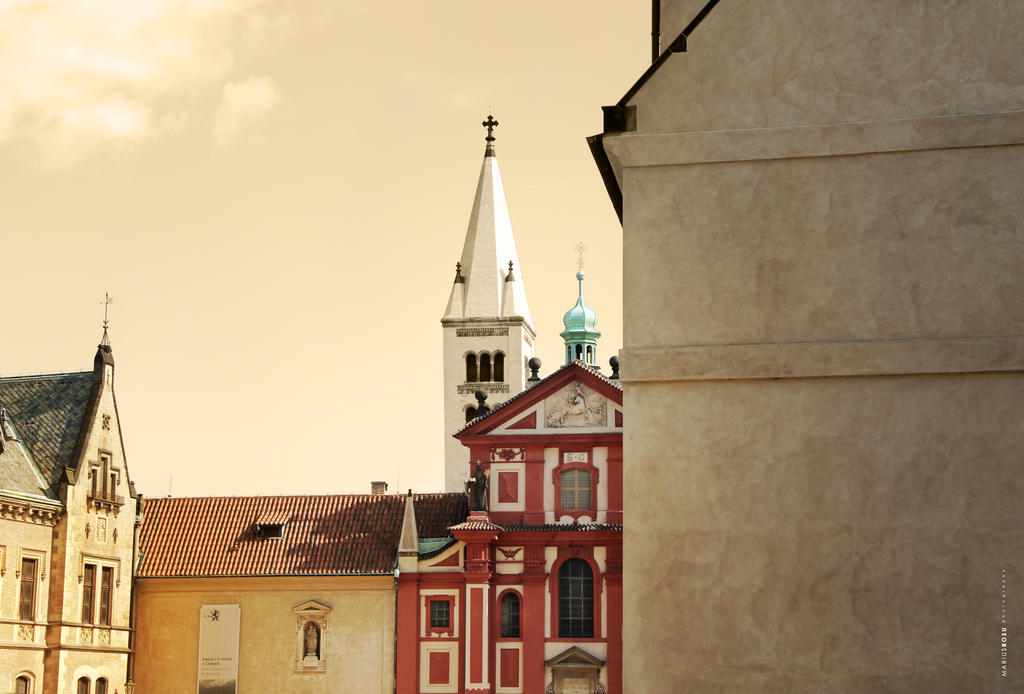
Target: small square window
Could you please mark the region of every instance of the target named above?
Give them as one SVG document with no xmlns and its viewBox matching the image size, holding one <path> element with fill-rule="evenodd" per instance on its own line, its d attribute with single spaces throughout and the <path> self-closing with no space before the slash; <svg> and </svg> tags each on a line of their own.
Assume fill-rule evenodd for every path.
<svg viewBox="0 0 1024 694">
<path fill-rule="evenodd" d="M 441 628 L 450 628 L 451 620 L 451 607 L 450 600 L 430 600 L 430 626 L 432 629 Z"/>
</svg>

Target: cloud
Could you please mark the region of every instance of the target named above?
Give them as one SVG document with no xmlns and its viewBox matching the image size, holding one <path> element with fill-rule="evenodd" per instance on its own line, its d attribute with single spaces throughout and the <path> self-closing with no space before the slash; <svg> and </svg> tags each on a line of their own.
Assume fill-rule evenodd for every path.
<svg viewBox="0 0 1024 694">
<path fill-rule="evenodd" d="M 278 97 L 273 81 L 266 77 L 254 77 L 238 82 L 229 82 L 223 88 L 221 100 L 214 117 L 213 136 L 215 145 L 223 148 L 245 141 L 247 131 L 263 119 L 270 110 L 276 105 Z"/>
<path fill-rule="evenodd" d="M 49 169 L 68 168 L 108 145 L 134 145 L 174 130 L 199 111 L 227 81 L 245 47 L 266 44 L 267 35 L 285 25 L 283 0 L 0 0 L 0 146 L 27 146 L 36 165 Z"/>
</svg>

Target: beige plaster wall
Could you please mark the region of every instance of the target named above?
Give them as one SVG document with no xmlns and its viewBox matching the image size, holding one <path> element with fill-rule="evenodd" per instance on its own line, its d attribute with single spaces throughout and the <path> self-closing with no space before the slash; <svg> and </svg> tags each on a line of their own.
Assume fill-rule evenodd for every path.
<svg viewBox="0 0 1024 694">
<path fill-rule="evenodd" d="M 638 129 L 603 140 L 624 195 L 624 492 L 624 681 L 627 692 L 1010 692 L 1024 687 L 1024 649 L 1010 650 L 1008 678 L 1001 678 L 998 643 L 1004 570 L 1009 605 L 1024 596 L 1024 538 L 1018 518 L 1022 487 L 1024 375 L 1024 70 L 1015 38 L 1024 32 L 1024 5 L 1015 2 L 829 0 L 768 0 L 756 3 L 721 2 L 691 38 L 688 53 L 672 56 L 636 97 Z M 1006 627 L 1020 634 L 1022 613 L 1009 610 Z"/>
<path fill-rule="evenodd" d="M 382 694 L 392 691 L 393 676 L 394 592 L 392 577 L 285 577 L 275 578 L 205 579 L 139 579 L 136 584 L 137 616 L 137 654 L 134 671 L 138 694 L 178 694 L 195 690 L 197 680 L 199 613 L 203 604 L 239 604 L 241 608 L 239 656 L 239 692 L 271 691 L 297 694 L 332 693 Z M 311 599 L 332 607 L 323 646 L 327 667 L 324 673 L 295 673 L 296 648 L 296 619 L 291 609 Z"/>
<path fill-rule="evenodd" d="M 670 58 L 679 68 L 659 71 L 637 99 L 639 129 L 653 133 L 873 120 L 1019 109 L 1024 97 L 1024 63 L 1015 56 L 1024 14 L 1024 4 L 1011 0 L 759 0 L 755 2 L 721 1 L 689 38 L 687 52 Z M 662 45 L 667 46 L 705 3 L 691 0 L 662 0 L 665 29 Z"/>
<path fill-rule="evenodd" d="M 1003 568 L 1019 602 L 1024 592 L 1024 531 L 1018 519 L 1024 490 L 1019 451 L 1024 449 L 1024 432 L 1019 425 L 1024 392 L 1024 374 L 801 379 L 647 384 L 627 388 L 627 411 L 647 413 L 647 425 L 627 431 L 626 495 L 629 499 L 624 586 L 628 691 L 646 691 L 725 692 L 981 692 L 999 681 L 998 629 Z M 638 500 L 665 499 L 663 489 L 671 489 L 670 513 Z M 1015 634 L 1024 626 L 1018 610 L 1010 624 Z M 1017 684 L 1024 664 L 1017 654 Z"/>
</svg>

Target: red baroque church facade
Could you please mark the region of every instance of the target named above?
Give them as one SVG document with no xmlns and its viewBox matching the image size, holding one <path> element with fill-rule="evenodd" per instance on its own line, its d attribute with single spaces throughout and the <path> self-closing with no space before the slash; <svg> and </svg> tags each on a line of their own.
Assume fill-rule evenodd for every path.
<svg viewBox="0 0 1024 694">
<path fill-rule="evenodd" d="M 408 504 L 399 552 L 397 628 L 397 691 L 401 694 L 526 694 L 546 692 L 619 694 L 622 690 L 622 392 L 620 383 L 575 360 L 525 391 L 471 421 L 455 435 L 470 452 L 465 474 L 487 482 L 470 482 L 471 496 L 484 491 L 466 521 L 451 527 L 449 538 L 417 537 L 414 507 Z"/>
</svg>

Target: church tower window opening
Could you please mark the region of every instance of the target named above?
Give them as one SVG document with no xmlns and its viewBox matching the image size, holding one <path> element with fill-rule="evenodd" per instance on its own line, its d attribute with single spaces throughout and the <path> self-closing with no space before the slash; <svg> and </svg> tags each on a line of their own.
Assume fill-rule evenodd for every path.
<svg viewBox="0 0 1024 694">
<path fill-rule="evenodd" d="M 503 353 L 499 352 L 494 354 L 493 369 L 493 380 L 496 382 L 504 382 L 505 379 L 504 374 L 504 363 L 505 357 Z"/>
<path fill-rule="evenodd" d="M 483 382 L 490 381 L 491 379 L 491 358 L 489 354 L 485 353 L 480 355 L 480 369 L 479 380 Z"/>
<path fill-rule="evenodd" d="M 15 694 L 31 694 L 31 683 L 28 677 L 24 675 L 17 677 L 15 684 Z"/>
<path fill-rule="evenodd" d="M 90 680 L 86 677 L 82 677 L 78 680 L 77 687 L 77 694 L 89 694 L 90 684 Z"/>
<path fill-rule="evenodd" d="M 96 681 L 95 694 L 108 694 L 108 682 L 106 678 L 101 678 Z"/>
<path fill-rule="evenodd" d="M 476 382 L 478 378 L 477 358 L 476 354 L 468 354 L 466 357 L 466 382 Z"/>
<path fill-rule="evenodd" d="M 594 630 L 594 601 L 593 572 L 589 564 L 582 559 L 574 558 L 563 563 L 559 570 L 559 623 L 558 632 L 559 638 L 592 638 Z"/>
</svg>

